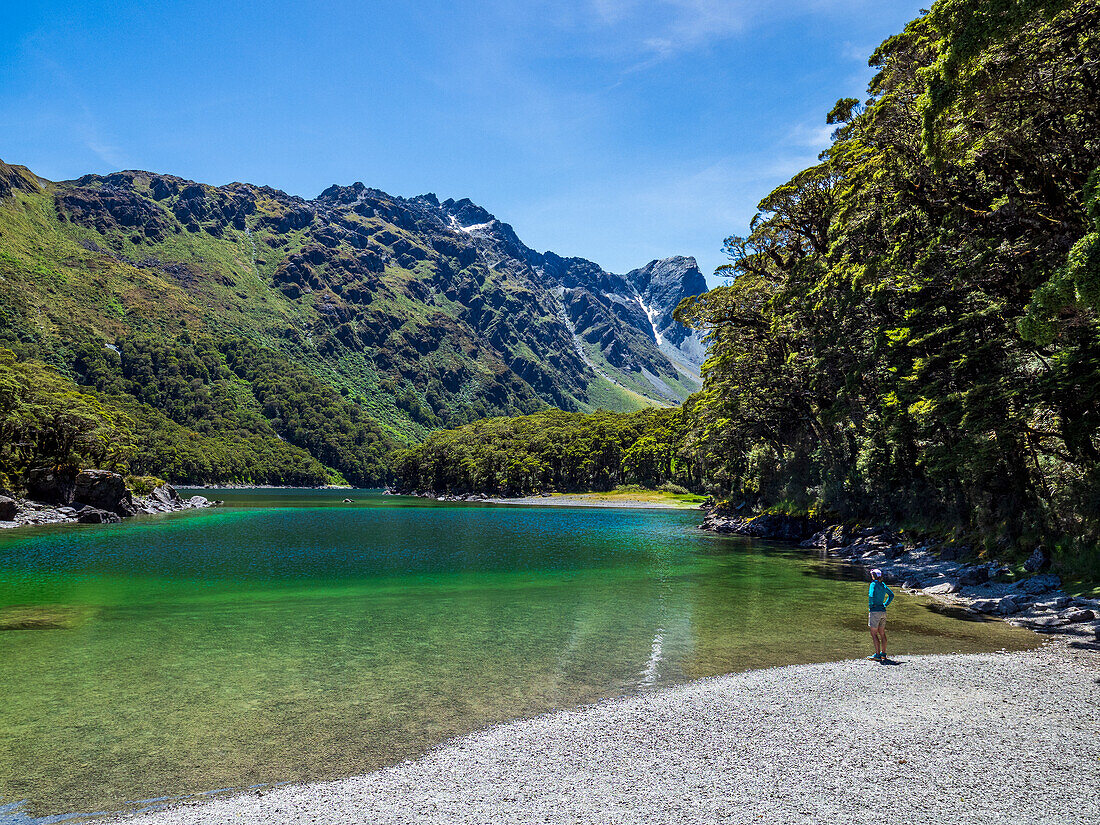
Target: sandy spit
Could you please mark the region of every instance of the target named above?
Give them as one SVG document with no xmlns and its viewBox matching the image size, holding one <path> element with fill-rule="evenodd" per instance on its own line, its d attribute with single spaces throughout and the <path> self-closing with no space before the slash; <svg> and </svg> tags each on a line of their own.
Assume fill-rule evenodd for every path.
<svg viewBox="0 0 1100 825">
<path fill-rule="evenodd" d="M 186 823 L 617 823 L 936 823 L 1100 823 L 1100 654 L 1060 644 L 1020 653 L 905 657 L 893 665 L 854 661 L 770 669 L 725 676 L 504 725 L 454 740 L 418 759 L 360 777 L 224 797 L 128 818 L 127 825 L 182 825 Z"/>
</svg>

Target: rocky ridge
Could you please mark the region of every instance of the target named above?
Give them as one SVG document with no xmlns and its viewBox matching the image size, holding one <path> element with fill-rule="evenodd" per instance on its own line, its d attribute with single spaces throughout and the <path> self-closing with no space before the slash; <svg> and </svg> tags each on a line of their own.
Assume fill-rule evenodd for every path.
<svg viewBox="0 0 1100 825">
<path fill-rule="evenodd" d="M 866 570 L 880 568 L 887 583 L 901 586 L 905 592 L 930 597 L 943 604 L 981 616 L 998 619 L 1042 633 L 1058 633 L 1100 643 L 1100 599 L 1068 596 L 1062 589 L 1061 579 L 1049 571 L 1049 557 L 1038 547 L 1024 565 L 1024 577 L 1014 579 L 1008 566 L 995 561 L 983 562 L 966 561 L 968 550 L 933 542 L 915 542 L 885 527 L 856 528 L 840 524 L 824 527 L 808 519 L 770 514 L 751 516 L 731 515 L 710 507 L 701 529 L 760 538 L 799 542 L 800 547 L 821 549 L 822 553 Z"/>
<path fill-rule="evenodd" d="M 308 200 L 268 187 L 242 183 L 213 186 L 139 169 L 50 183 L 19 167 L 0 163 L 0 235 L 22 256 L 10 267 L 0 261 L 0 341 L 21 341 L 26 329 L 42 326 L 49 334 L 35 342 L 33 357 L 52 363 L 95 337 L 102 347 L 116 346 L 121 335 L 138 331 L 170 336 L 175 328 L 218 338 L 244 336 L 283 353 L 354 398 L 362 398 L 366 410 L 394 432 L 417 436 L 437 426 L 457 426 L 486 416 L 524 414 L 548 405 L 568 410 L 630 410 L 651 404 L 676 404 L 697 388 L 704 351 L 698 336 L 671 318 L 681 299 L 706 290 L 705 281 L 693 258 L 677 257 L 653 262 L 624 275 L 609 272 L 590 260 L 531 250 L 510 226 L 468 199 L 440 201 L 433 193 L 404 199 L 358 183 L 332 186 Z M 67 274 L 49 292 L 34 273 L 45 263 Z"/>
</svg>

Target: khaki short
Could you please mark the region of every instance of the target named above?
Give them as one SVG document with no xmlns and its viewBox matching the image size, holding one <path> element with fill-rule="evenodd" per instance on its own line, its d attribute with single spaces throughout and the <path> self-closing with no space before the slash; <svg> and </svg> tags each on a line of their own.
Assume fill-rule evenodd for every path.
<svg viewBox="0 0 1100 825">
<path fill-rule="evenodd" d="M 886 611 L 873 611 L 869 613 L 868 626 L 872 629 L 884 629 L 886 621 Z"/>
</svg>

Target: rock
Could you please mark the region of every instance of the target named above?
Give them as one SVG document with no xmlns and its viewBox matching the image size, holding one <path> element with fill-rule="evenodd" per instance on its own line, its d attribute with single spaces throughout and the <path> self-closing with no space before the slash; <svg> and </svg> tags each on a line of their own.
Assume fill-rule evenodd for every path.
<svg viewBox="0 0 1100 825">
<path fill-rule="evenodd" d="M 205 508 L 210 506 L 210 502 L 204 497 L 195 495 L 187 501 L 187 506 L 191 508 Z"/>
<path fill-rule="evenodd" d="M 1045 551 L 1040 547 L 1036 547 L 1024 564 L 1024 571 L 1031 573 L 1036 573 L 1049 566 L 1049 557 Z"/>
<path fill-rule="evenodd" d="M 962 548 L 958 548 L 950 545 L 944 545 L 939 548 L 938 555 L 941 560 L 950 561 L 956 560 L 962 555 L 961 552 Z"/>
<path fill-rule="evenodd" d="M 136 512 L 131 495 L 121 475 L 105 470 L 86 470 L 79 473 L 75 479 L 72 500 L 77 503 L 112 512 L 122 516 L 133 516 Z"/>
<path fill-rule="evenodd" d="M 995 611 L 997 614 L 1006 616 L 1017 613 L 1021 608 L 1020 604 L 1013 596 L 1006 596 L 1000 600 Z"/>
<path fill-rule="evenodd" d="M 970 608 L 976 612 L 986 614 L 991 614 L 997 611 L 1000 601 L 996 599 L 981 599 L 971 603 Z"/>
<path fill-rule="evenodd" d="M 958 588 L 957 583 L 950 581 L 946 581 L 926 588 L 925 587 L 923 593 L 930 595 L 945 595 L 957 592 Z"/>
<path fill-rule="evenodd" d="M 25 477 L 28 498 L 53 504 L 72 504 L 75 476 L 70 473 L 49 468 L 40 468 L 29 470 Z"/>
<path fill-rule="evenodd" d="M 1039 609 L 1051 610 L 1058 611 L 1063 610 L 1071 606 L 1073 600 L 1067 597 L 1060 597 L 1052 600 L 1040 603 L 1036 603 L 1034 606 Z"/>
<path fill-rule="evenodd" d="M 1097 618 L 1096 614 L 1093 610 L 1087 609 L 1073 609 L 1061 614 L 1061 618 L 1068 624 L 1091 621 Z"/>
<path fill-rule="evenodd" d="M 181 500 L 177 491 L 171 485 L 165 484 L 154 489 L 150 496 L 150 498 L 161 504 L 171 508 L 179 505 Z"/>
<path fill-rule="evenodd" d="M 1069 624 L 1069 622 L 1064 618 L 1056 616 L 1048 616 L 1037 618 L 1024 620 L 1024 625 L 1038 630 L 1043 629 L 1051 629 Z"/>
<path fill-rule="evenodd" d="M 1051 574 L 1043 574 L 1033 576 L 1020 582 L 1016 586 L 1016 590 L 1022 593 L 1033 595 L 1037 595 L 1058 589 L 1061 585 L 1061 580 L 1057 575 Z"/>
<path fill-rule="evenodd" d="M 343 503 L 354 503 L 354 500 L 353 500 L 349 498 L 345 498 L 343 501 Z"/>
<path fill-rule="evenodd" d="M 987 582 L 990 577 L 989 566 L 982 564 L 980 565 L 969 565 L 962 568 L 959 572 L 959 584 L 963 586 L 971 586 L 981 584 Z"/>
<path fill-rule="evenodd" d="M 113 512 L 90 506 L 86 506 L 77 512 L 77 522 L 85 524 L 92 524 L 115 523 L 122 521 L 120 516 Z"/>
<path fill-rule="evenodd" d="M 9 521 L 14 520 L 16 515 L 19 511 L 18 505 L 14 499 L 6 496 L 0 496 L 0 521 Z"/>
<path fill-rule="evenodd" d="M 757 538 L 799 541 L 813 532 L 815 525 L 807 518 L 776 514 L 765 514 L 749 517 L 726 516 L 712 510 L 705 518 L 702 528 L 716 532 L 738 534 Z"/>
<path fill-rule="evenodd" d="M 910 590 L 921 590 L 924 586 L 922 581 L 918 579 L 906 579 L 903 583 L 903 588 Z"/>
</svg>

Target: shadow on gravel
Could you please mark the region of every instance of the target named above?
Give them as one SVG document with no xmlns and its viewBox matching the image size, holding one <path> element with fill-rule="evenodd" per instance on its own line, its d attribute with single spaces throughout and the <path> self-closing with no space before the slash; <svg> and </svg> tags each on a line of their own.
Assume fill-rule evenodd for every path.
<svg viewBox="0 0 1100 825">
<path fill-rule="evenodd" d="M 1100 652 L 1100 642 L 1072 641 L 1067 644 L 1070 648 Z"/>
</svg>

